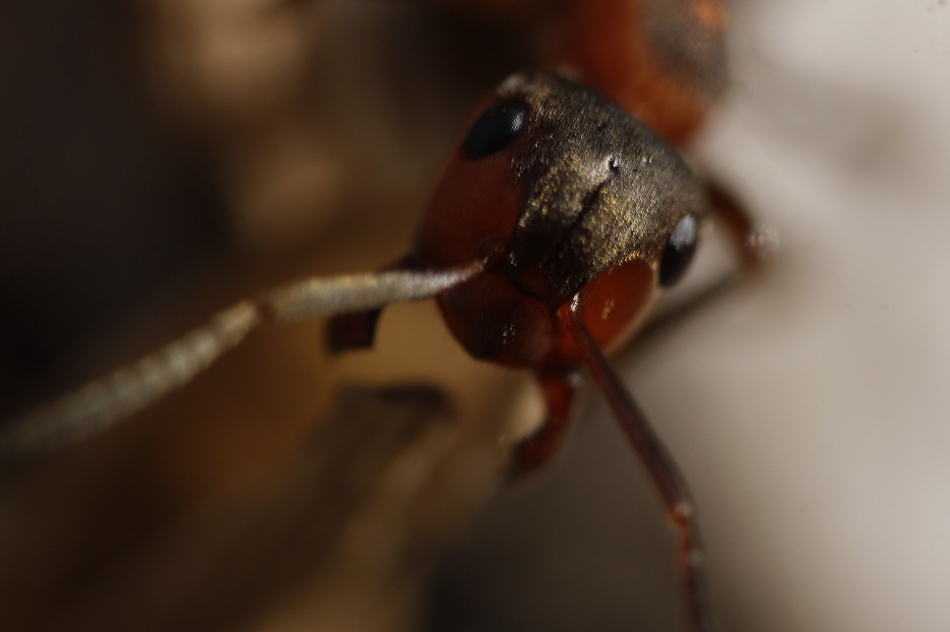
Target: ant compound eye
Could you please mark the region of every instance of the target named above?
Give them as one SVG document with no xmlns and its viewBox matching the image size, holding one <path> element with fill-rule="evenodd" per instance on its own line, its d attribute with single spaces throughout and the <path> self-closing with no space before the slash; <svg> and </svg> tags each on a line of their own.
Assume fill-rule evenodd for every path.
<svg viewBox="0 0 950 632">
<path fill-rule="evenodd" d="M 486 157 L 499 151 L 509 144 L 518 134 L 524 126 L 527 113 L 527 105 L 522 101 L 507 100 L 496 104 L 484 112 L 472 125 L 465 139 L 463 146 L 463 154 L 470 159 L 477 159 Z"/>
<path fill-rule="evenodd" d="M 685 215 L 677 224 L 671 234 L 663 252 L 659 270 L 659 282 L 661 286 L 667 287 L 676 283 L 684 274 L 693 258 L 699 238 L 699 221 L 692 215 Z"/>
</svg>

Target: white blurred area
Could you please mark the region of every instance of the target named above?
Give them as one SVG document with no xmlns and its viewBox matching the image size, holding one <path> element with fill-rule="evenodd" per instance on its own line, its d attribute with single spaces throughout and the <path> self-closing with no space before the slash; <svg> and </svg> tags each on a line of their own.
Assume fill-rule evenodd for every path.
<svg viewBox="0 0 950 632">
<path fill-rule="evenodd" d="M 945 68 L 950 55 L 950 5 L 934 2 L 766 2 L 737 7 L 735 29 L 735 92 L 702 146 L 704 158 L 747 196 L 753 207 L 782 230 L 783 250 L 770 279 L 670 338 L 669 347 L 641 359 L 626 374 L 656 404 L 643 403 L 676 426 L 668 426 L 671 444 L 683 440 L 686 468 L 703 506 L 712 567 L 725 566 L 721 581 L 728 584 L 729 610 L 741 621 L 754 614 L 761 629 L 882 631 L 899 629 L 936 632 L 950 627 L 950 608 L 945 597 L 950 580 L 950 417 L 946 391 L 950 375 L 950 258 L 945 240 L 950 231 L 950 177 L 950 87 Z M 658 394 L 701 383 L 701 427 L 691 424 L 676 398 Z"/>
<path fill-rule="evenodd" d="M 759 216 L 780 229 L 782 248 L 765 277 L 728 295 L 635 349 L 623 362 L 622 375 L 690 480 L 708 553 L 708 575 L 723 631 L 937 632 L 950 629 L 950 412 L 946 390 L 950 379 L 950 143 L 950 4 L 943 1 L 751 0 L 734 3 L 731 39 L 733 88 L 698 145 L 699 163 L 731 186 Z M 675 595 L 657 597 L 655 584 L 672 586 L 662 524 L 643 525 L 656 502 L 621 447 L 622 438 L 595 392 L 588 397 L 589 414 L 551 478 L 500 500 L 470 544 L 476 555 L 488 555 L 499 540 L 510 542 L 511 573 L 486 592 L 489 604 L 502 603 L 504 593 L 557 591 L 522 629 L 677 629 Z M 517 548 L 539 570 L 528 577 Z M 484 622 L 463 629 L 492 629 Z M 515 529 L 514 541 L 498 535 Z"/>
</svg>

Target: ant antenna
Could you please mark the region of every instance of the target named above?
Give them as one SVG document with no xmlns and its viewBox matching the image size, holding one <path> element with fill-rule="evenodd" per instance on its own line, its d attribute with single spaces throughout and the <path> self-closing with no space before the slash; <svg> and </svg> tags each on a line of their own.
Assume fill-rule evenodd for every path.
<svg viewBox="0 0 950 632">
<path fill-rule="evenodd" d="M 210 366 L 226 352 L 240 344 L 250 332 L 265 322 L 284 324 L 331 314 L 357 312 L 379 308 L 393 303 L 420 300 L 434 296 L 479 274 L 484 268 L 484 261 L 478 260 L 458 267 L 434 271 L 394 271 L 309 279 L 278 288 L 255 300 L 245 300 L 217 314 L 205 325 L 195 329 L 157 351 L 8 422 L 0 430 L 0 461 L 27 458 L 75 444 L 86 437 L 101 432 L 139 412 L 185 384 Z"/>
</svg>

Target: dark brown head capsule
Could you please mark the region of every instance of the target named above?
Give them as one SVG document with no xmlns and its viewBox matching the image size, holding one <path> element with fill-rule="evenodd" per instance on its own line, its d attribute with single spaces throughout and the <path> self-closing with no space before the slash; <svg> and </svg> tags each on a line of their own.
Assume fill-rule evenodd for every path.
<svg viewBox="0 0 950 632">
<path fill-rule="evenodd" d="M 667 143 L 616 105 L 568 79 L 542 75 L 516 75 L 507 80 L 480 109 L 455 149 L 419 230 L 414 254 L 415 264 L 436 269 L 464 263 L 487 253 L 495 253 L 487 272 L 439 297 L 443 315 L 456 336 L 473 356 L 519 367 L 569 368 L 579 363 L 576 346 L 560 325 L 555 312 L 581 292 L 584 320 L 601 348 L 624 339 L 645 312 L 658 284 L 671 285 L 686 268 L 698 238 L 699 223 L 706 211 L 701 183 Z"/>
</svg>

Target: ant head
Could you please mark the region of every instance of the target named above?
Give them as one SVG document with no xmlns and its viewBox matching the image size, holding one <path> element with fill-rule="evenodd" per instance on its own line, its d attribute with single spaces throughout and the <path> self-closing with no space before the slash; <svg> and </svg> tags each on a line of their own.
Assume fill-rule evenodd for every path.
<svg viewBox="0 0 950 632">
<path fill-rule="evenodd" d="M 706 210 L 701 183 L 666 142 L 618 106 L 567 79 L 542 75 L 517 75 L 510 78 L 479 109 L 460 140 L 434 196 L 417 240 L 417 256 L 426 266 L 443 267 L 471 260 L 490 249 L 494 256 L 482 284 L 494 287 L 477 301 L 505 303 L 499 310 L 511 312 L 510 303 L 520 301 L 551 314 L 580 291 L 598 295 L 597 304 L 606 301 L 630 306 L 617 312 L 627 321 L 642 310 L 656 285 L 672 285 L 686 268 L 698 238 L 699 223 Z M 476 306 L 461 306 L 460 292 L 449 292 L 443 310 L 460 313 Z M 506 328 L 509 341 L 526 326 Z M 509 319 L 484 315 L 485 304 L 479 322 Z M 480 352 L 466 344 L 474 355 L 492 356 L 493 351 Z M 605 328 L 617 331 L 619 322 Z M 479 341 L 493 336 L 478 334 Z M 525 322 L 542 319 L 531 315 Z"/>
<path fill-rule="evenodd" d="M 562 304 L 601 272 L 632 260 L 645 261 L 661 281 L 672 283 L 679 276 L 662 265 L 667 244 L 695 243 L 699 220 L 706 210 L 701 185 L 675 151 L 663 140 L 621 108 L 570 80 L 545 76 L 515 77 L 500 87 L 501 103 L 524 101 L 526 112 L 523 134 L 526 142 L 512 158 L 512 167 L 523 187 L 525 198 L 519 219 L 508 243 L 508 262 L 515 278 L 524 278 L 526 286 L 535 270 L 543 270 L 543 297 L 553 304 Z M 685 269 L 667 257 L 667 264 Z"/>
</svg>

